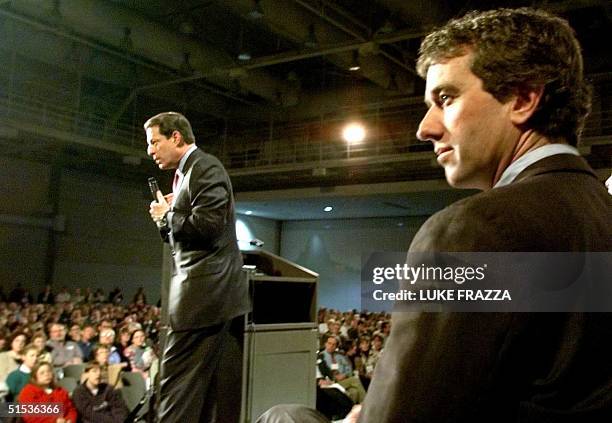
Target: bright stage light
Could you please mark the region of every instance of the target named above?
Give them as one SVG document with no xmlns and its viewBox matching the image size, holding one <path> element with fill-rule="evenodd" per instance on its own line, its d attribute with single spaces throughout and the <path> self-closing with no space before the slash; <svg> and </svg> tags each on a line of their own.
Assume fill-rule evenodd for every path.
<svg viewBox="0 0 612 423">
<path fill-rule="evenodd" d="M 356 123 L 351 123 L 344 128 L 343 133 L 343 137 L 345 141 L 351 144 L 359 143 L 365 139 L 365 129 L 362 124 Z"/>
</svg>

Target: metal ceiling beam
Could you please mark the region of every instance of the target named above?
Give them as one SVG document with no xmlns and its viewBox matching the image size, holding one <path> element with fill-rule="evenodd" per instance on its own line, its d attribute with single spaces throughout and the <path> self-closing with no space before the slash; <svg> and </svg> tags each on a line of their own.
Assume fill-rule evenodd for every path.
<svg viewBox="0 0 612 423">
<path fill-rule="evenodd" d="M 275 33 L 284 37 L 299 45 L 305 42 L 314 25 L 316 38 L 321 46 L 334 45 L 347 42 L 351 43 L 372 41 L 340 23 L 344 30 L 335 25 L 312 10 L 308 10 L 300 4 L 293 2 L 280 2 L 268 0 L 261 0 L 259 4 L 263 11 L 263 16 L 260 20 L 262 25 L 270 29 Z M 360 56 L 361 68 L 357 74 L 371 81 L 380 87 L 387 88 L 391 79 L 391 75 L 395 75 L 397 84 L 403 93 L 412 93 L 414 88 L 415 73 L 410 66 L 395 57 L 395 63 L 384 57 L 388 53 L 381 50 L 372 50 Z M 220 6 L 227 8 L 236 15 L 245 17 L 252 8 L 252 2 L 247 0 L 231 0 L 220 2 Z M 332 54 L 328 54 L 330 62 L 341 68 L 348 70 L 352 56 L 349 52 Z M 377 47 L 373 43 L 371 47 Z"/>
<path fill-rule="evenodd" d="M 60 2 L 61 25 L 71 28 L 69 32 L 46 24 L 44 29 L 80 42 L 84 42 L 92 47 L 100 48 L 99 43 L 113 48 L 104 47 L 104 52 L 117 55 L 117 50 L 121 52 L 121 41 L 126 27 L 131 29 L 132 50 L 136 56 L 145 57 L 147 61 L 138 60 L 138 65 L 151 67 L 150 61 L 159 70 L 159 65 L 179 71 L 184 60 L 183 53 L 190 53 L 190 66 L 204 74 L 209 69 L 217 67 L 228 67 L 234 65 L 234 59 L 227 53 L 171 31 L 159 23 L 147 19 L 110 2 L 98 0 L 64 0 Z M 277 102 L 279 93 L 284 93 L 293 88 L 285 81 L 279 80 L 263 71 L 251 73 L 241 80 L 241 87 L 269 101 Z M 2 11 L 23 19 L 23 15 L 43 21 L 53 6 L 51 0 L 21 0 L 12 4 L 12 10 L 20 13 Z M 233 82 L 225 74 L 217 78 L 211 78 L 212 83 L 231 90 Z M 134 61 L 133 55 L 128 53 L 118 53 L 126 60 Z M 42 23 L 30 19 L 40 25 Z M 219 90 L 217 94 L 225 91 Z"/>
<path fill-rule="evenodd" d="M 176 77 L 176 70 L 167 67 L 154 64 L 140 59 L 133 54 L 125 53 L 120 51 L 103 45 L 53 26 L 19 14 L 4 9 L 0 9 L 0 16 L 4 16 L 17 22 L 25 24 L 38 30 L 53 34 L 57 36 L 79 44 L 129 63 L 145 68 L 157 73 L 162 73 L 172 77 Z M 195 80 L 200 78 L 193 78 L 192 82 L 200 89 L 253 107 L 254 103 L 222 90 L 207 85 L 203 83 L 199 83 Z M 133 100 L 134 96 L 128 96 L 129 102 L 121 106 L 119 109 L 122 113 L 116 113 L 110 121 L 114 124 Z"/>
<path fill-rule="evenodd" d="M 293 0 L 295 2 L 324 20 L 328 22 L 349 35 L 364 43 L 369 41 L 367 37 L 365 37 L 359 33 L 352 30 L 319 10 L 303 0 Z M 413 74 L 413 75 L 418 76 L 415 70 L 410 66 L 406 65 L 403 61 L 380 49 L 379 54 L 403 69 Z"/>
</svg>

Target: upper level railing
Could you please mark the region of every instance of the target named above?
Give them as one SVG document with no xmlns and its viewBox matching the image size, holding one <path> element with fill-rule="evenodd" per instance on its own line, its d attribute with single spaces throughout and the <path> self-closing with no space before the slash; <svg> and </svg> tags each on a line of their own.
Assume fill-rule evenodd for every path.
<svg viewBox="0 0 612 423">
<path fill-rule="evenodd" d="M 341 140 L 341 126 L 344 122 L 339 119 L 288 125 L 280 127 L 230 133 L 226 141 L 208 145 L 207 149 L 219 156 L 229 169 L 244 170 L 272 169 L 277 167 L 306 166 L 315 167 L 333 162 L 340 166 L 354 162 L 359 158 L 363 159 L 410 160 L 413 155 L 415 159 L 424 157 L 418 152 L 431 150 L 429 143 L 417 142 L 415 134 L 418 123 L 424 112 L 423 105 L 411 105 L 379 112 L 361 117 L 369 132 L 364 141 L 351 145 Z M 0 92 L 0 117 L 24 126 L 33 126 L 47 130 L 55 130 L 66 134 L 66 138 L 79 137 L 115 144 L 134 149 L 134 153 L 142 151 L 143 139 L 142 128 L 123 124 L 109 125 L 109 117 L 93 113 L 87 113 L 60 105 L 50 100 L 16 95 L 7 96 Z M 586 124 L 583 139 L 583 145 L 612 142 L 612 106 L 607 108 L 595 107 Z"/>
<path fill-rule="evenodd" d="M 11 95 L 10 98 L 6 96 L 0 96 L 0 117 L 23 125 L 40 127 L 90 139 L 111 142 L 126 147 L 141 147 L 142 139 L 136 140 L 136 134 L 141 137 L 142 130 L 128 125 L 121 125 L 107 126 L 107 118 L 93 113 L 87 113 L 36 98 L 16 95 Z"/>
</svg>

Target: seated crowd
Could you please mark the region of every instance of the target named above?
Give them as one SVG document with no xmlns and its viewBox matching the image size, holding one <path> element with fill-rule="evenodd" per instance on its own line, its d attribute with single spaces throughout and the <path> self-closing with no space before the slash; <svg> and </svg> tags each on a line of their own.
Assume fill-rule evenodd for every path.
<svg viewBox="0 0 612 423">
<path fill-rule="evenodd" d="M 353 405 L 362 402 L 368 389 L 375 366 L 383 353 L 384 343 L 388 336 L 391 328 L 390 315 L 385 313 L 358 313 L 357 311 L 343 312 L 321 308 L 318 315 L 320 342 L 320 349 L 317 359 L 317 409 L 332 420 L 344 417 L 350 410 Z"/>
<path fill-rule="evenodd" d="M 122 377 L 126 372 L 141 375 L 145 386 L 150 387 L 159 361 L 158 341 L 160 308 L 147 304 L 144 292 L 141 288 L 129 305 L 123 305 L 123 294 L 118 287 L 106 297 L 100 289 L 93 293 L 87 288 L 82 292 L 77 287 L 72 294 L 65 287 L 56 295 L 48 285 L 35 299 L 24 288 L 16 287 L 8 296 L 0 295 L 0 400 L 23 403 L 50 402 L 63 404 L 63 418 L 50 417 L 49 422 L 100 422 L 123 421 L 128 414 L 128 409 L 119 392 L 122 387 Z M 385 313 L 360 313 L 356 311 L 343 312 L 322 308 L 318 314 L 320 345 L 316 363 L 317 385 L 317 409 L 332 419 L 343 418 L 353 405 L 363 402 L 375 367 L 384 350 L 384 344 L 390 332 L 390 316 Z M 72 386 L 64 382 L 73 377 L 72 369 L 79 366 L 81 374 Z"/>
<path fill-rule="evenodd" d="M 129 411 L 122 397 L 122 375 L 129 373 L 142 380 L 140 384 L 145 387 L 151 386 L 159 364 L 158 337 L 160 326 L 159 307 L 147 305 L 144 290 L 140 289 L 130 305 L 123 305 L 122 289 L 116 288 L 107 298 L 100 289 L 93 293 L 87 288 L 83 292 L 77 287 L 72 294 L 65 288 L 55 295 L 49 285 L 36 298 L 38 302 L 33 302 L 33 296 L 26 290 L 18 286 L 7 295 L 0 295 L 0 401 L 17 402 L 21 404 L 50 403 L 61 403 L 63 416 L 22 416 L 23 422 L 115 422 L 125 420 Z"/>
</svg>

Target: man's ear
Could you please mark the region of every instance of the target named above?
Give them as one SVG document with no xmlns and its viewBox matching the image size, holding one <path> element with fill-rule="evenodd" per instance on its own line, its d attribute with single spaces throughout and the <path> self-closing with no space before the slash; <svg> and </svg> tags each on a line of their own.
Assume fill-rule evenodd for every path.
<svg viewBox="0 0 612 423">
<path fill-rule="evenodd" d="M 172 134 L 173 142 L 178 146 L 182 145 L 182 135 L 179 131 L 175 130 Z"/>
<path fill-rule="evenodd" d="M 535 112 L 541 100 L 543 94 L 544 88 L 543 86 L 538 86 L 536 87 L 526 87 L 519 89 L 517 94 L 513 101 L 511 115 L 512 122 L 516 125 L 521 125 L 527 122 Z"/>
</svg>

